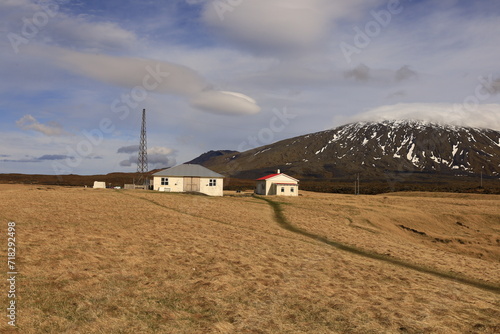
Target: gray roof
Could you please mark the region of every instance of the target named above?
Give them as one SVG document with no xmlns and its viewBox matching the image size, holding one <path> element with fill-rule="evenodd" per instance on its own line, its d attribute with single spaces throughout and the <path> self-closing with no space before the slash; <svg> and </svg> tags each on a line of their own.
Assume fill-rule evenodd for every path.
<svg viewBox="0 0 500 334">
<path fill-rule="evenodd" d="M 171 168 L 165 169 L 154 174 L 153 173 L 153 177 L 158 176 L 162 176 L 181 177 L 185 176 L 192 177 L 207 177 L 220 178 L 224 177 L 224 176 L 213 171 L 200 165 L 192 164 L 183 164 Z"/>
</svg>

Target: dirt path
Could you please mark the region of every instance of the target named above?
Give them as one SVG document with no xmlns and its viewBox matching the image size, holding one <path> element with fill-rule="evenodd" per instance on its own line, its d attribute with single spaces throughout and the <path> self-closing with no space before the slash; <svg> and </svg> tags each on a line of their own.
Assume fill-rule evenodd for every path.
<svg viewBox="0 0 500 334">
<path fill-rule="evenodd" d="M 381 261 L 409 269 L 439 277 L 485 290 L 500 294 L 500 286 L 488 284 L 450 273 L 439 271 L 438 270 L 417 265 L 383 255 L 367 251 L 348 245 L 333 241 L 301 229 L 289 223 L 284 214 L 281 204 L 268 198 L 257 196 L 253 196 L 256 198 L 267 202 L 272 208 L 274 210 L 276 222 L 283 228 L 287 230 L 315 240 L 344 251 L 364 257 Z"/>
</svg>

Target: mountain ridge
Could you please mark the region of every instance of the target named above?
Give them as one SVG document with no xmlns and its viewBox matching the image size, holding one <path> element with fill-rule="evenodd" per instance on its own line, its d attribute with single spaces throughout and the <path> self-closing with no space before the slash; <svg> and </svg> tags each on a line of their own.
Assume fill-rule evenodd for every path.
<svg viewBox="0 0 500 334">
<path fill-rule="evenodd" d="M 485 176 L 497 177 L 500 173 L 500 132 L 495 130 L 453 125 L 443 125 L 437 123 L 413 120 L 394 120 L 390 121 L 370 122 L 366 121 L 351 123 L 332 129 L 286 139 L 267 145 L 242 152 L 232 152 L 211 157 L 202 161 L 203 165 L 229 176 L 244 178 L 253 178 L 265 173 L 279 169 L 291 175 L 314 179 L 325 179 L 348 177 L 357 173 L 362 173 L 366 176 L 379 179 L 386 177 L 388 173 L 410 174 L 417 173 L 439 174 L 460 176 L 479 175 L 482 171 Z"/>
</svg>

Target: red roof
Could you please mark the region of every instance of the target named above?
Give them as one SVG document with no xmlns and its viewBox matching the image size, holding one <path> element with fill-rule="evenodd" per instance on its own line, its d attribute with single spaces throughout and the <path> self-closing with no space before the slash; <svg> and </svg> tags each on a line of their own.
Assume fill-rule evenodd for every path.
<svg viewBox="0 0 500 334">
<path fill-rule="evenodd" d="M 280 175 L 281 174 L 270 174 L 272 175 L 265 176 L 258 179 L 257 180 L 257 181 L 266 180 L 273 177 Z"/>
</svg>

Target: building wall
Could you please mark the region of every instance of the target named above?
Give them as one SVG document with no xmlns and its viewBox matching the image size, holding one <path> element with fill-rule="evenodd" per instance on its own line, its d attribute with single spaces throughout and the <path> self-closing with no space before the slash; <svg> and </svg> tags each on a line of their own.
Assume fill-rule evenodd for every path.
<svg viewBox="0 0 500 334">
<path fill-rule="evenodd" d="M 276 186 L 274 182 L 270 180 L 266 180 L 266 195 L 276 195 Z"/>
<path fill-rule="evenodd" d="M 263 181 L 257 181 L 256 186 L 255 193 L 259 195 L 267 195 L 266 188 L 266 182 L 265 180 Z"/>
<path fill-rule="evenodd" d="M 206 194 L 210 196 L 223 196 L 223 178 L 201 178 L 200 181 L 200 192 Z M 216 182 L 215 186 L 210 186 L 210 180 L 216 180 Z"/>
<path fill-rule="evenodd" d="M 276 195 L 281 196 L 298 196 L 298 185 L 282 185 L 276 184 Z M 280 191 L 282 190 L 283 187 L 284 192 Z"/>
<path fill-rule="evenodd" d="M 94 188 L 102 188 L 100 189 L 106 188 L 106 184 L 105 182 L 95 181 L 93 187 Z"/>
<path fill-rule="evenodd" d="M 161 181 L 162 177 L 158 176 L 155 176 L 153 182 L 153 189 L 157 191 L 178 192 L 183 192 L 184 190 L 184 181 L 183 177 L 168 177 L 167 176 L 169 185 L 161 185 Z"/>
<path fill-rule="evenodd" d="M 223 196 L 223 178 L 203 178 L 203 176 L 200 180 L 200 187 L 199 192 L 206 194 L 210 196 Z M 169 185 L 161 185 L 161 181 L 162 177 L 159 176 L 155 176 L 153 182 L 153 189 L 157 191 L 180 192 L 184 192 L 184 177 L 167 177 Z M 216 183 L 215 186 L 210 186 L 210 180 L 216 179 Z"/>
</svg>

